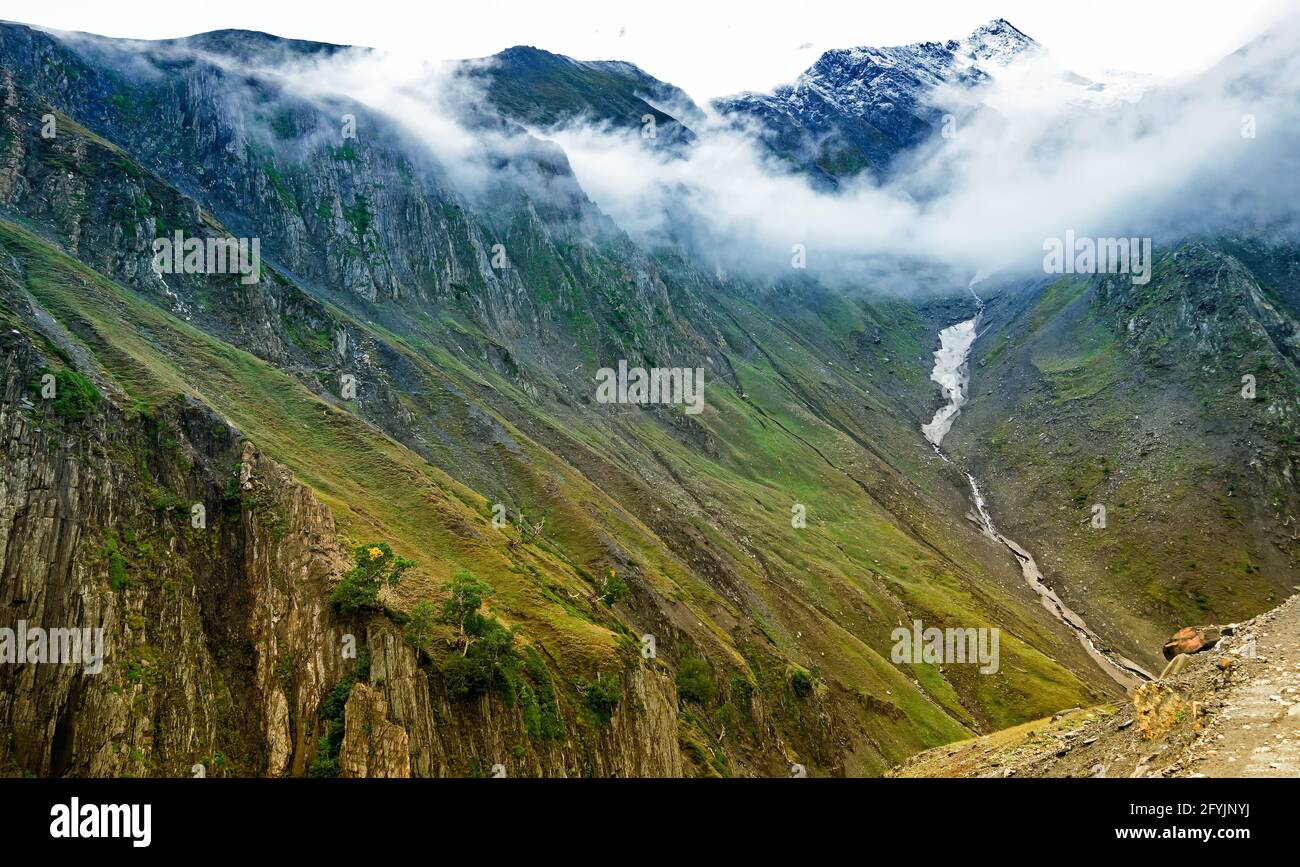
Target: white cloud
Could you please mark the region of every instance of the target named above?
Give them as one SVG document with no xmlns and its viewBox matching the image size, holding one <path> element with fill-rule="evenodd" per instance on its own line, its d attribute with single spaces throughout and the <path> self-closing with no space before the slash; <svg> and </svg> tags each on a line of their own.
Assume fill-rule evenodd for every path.
<svg viewBox="0 0 1300 867">
<path fill-rule="evenodd" d="M 702 258 L 718 260 L 728 270 L 756 269 L 771 277 L 788 268 L 791 244 L 807 245 L 809 274 L 840 280 L 867 272 L 878 257 L 929 258 L 960 269 L 983 273 L 1041 263 L 1043 240 L 1072 229 L 1083 235 L 1172 237 L 1193 230 L 1221 229 L 1246 221 L 1273 221 L 1293 216 L 1298 185 L 1293 144 L 1300 129 L 1300 59 L 1293 50 L 1300 28 L 1292 18 L 1267 38 L 1208 73 L 1149 93 L 1139 104 L 1100 109 L 1079 104 L 1079 87 L 1064 80 L 1050 58 L 1025 60 L 1000 73 L 994 84 L 975 93 L 945 92 L 935 97 L 954 110 L 984 106 L 951 140 L 940 139 L 918 153 L 885 186 L 863 179 L 836 194 L 824 193 L 766 163 L 743 135 L 718 128 L 703 129 L 700 143 L 682 160 L 645 150 L 635 135 L 584 125 L 553 132 L 590 196 L 628 231 L 649 244 L 671 238 L 690 241 Z M 1257 117 L 1258 139 L 1242 138 L 1244 114 Z"/>
<path fill-rule="evenodd" d="M 1293 217 L 1300 179 L 1294 145 L 1300 130 L 1300 19 L 1294 17 L 1211 71 L 1147 94 L 1139 104 L 1099 107 L 1080 104 L 1081 91 L 1050 58 L 1029 58 L 1000 71 L 992 83 L 976 92 L 945 90 L 934 99 L 962 118 L 954 139 L 939 139 L 916 153 L 883 186 L 863 177 L 832 195 L 763 157 L 750 136 L 715 121 L 697 127 L 698 141 L 681 156 L 645 147 L 639 132 L 581 123 L 534 133 L 561 146 L 586 193 L 629 234 L 646 245 L 681 243 L 704 263 L 767 278 L 789 276 L 793 244 L 806 246 L 808 274 L 835 283 L 875 279 L 901 261 L 926 260 L 973 274 L 1040 264 L 1043 240 L 1071 229 L 1083 236 L 1168 236 Z M 274 71 L 294 93 L 322 101 L 339 95 L 387 115 L 424 145 L 458 191 L 474 197 L 499 180 L 526 184 L 533 195 L 567 193 L 548 172 L 535 172 L 538 139 L 463 122 L 485 102 L 478 85 L 444 65 L 391 53 L 355 51 Z M 1243 115 L 1255 116 L 1257 138 L 1242 138 Z"/>
</svg>

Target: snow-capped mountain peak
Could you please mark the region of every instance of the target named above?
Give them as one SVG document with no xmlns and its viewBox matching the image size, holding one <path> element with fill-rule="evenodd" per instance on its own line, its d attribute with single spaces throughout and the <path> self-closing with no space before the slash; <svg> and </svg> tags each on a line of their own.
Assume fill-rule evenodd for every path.
<svg viewBox="0 0 1300 867">
<path fill-rule="evenodd" d="M 1042 51 L 1041 45 L 1004 19 L 998 18 L 983 25 L 961 40 L 957 41 L 953 50 L 955 54 L 973 61 L 984 61 L 1000 66 L 1004 66 L 1030 52 Z"/>
<path fill-rule="evenodd" d="M 931 94 L 943 86 L 973 87 L 984 82 L 1021 55 L 1041 50 L 1038 44 L 1002 18 L 985 24 L 964 38 L 889 47 L 853 47 L 827 51 L 794 82 L 768 94 L 746 93 L 714 102 L 719 114 L 758 120 L 764 142 L 777 153 L 807 168 L 816 178 L 833 186 L 842 178 L 865 169 L 879 175 L 895 154 L 930 135 L 944 114 L 931 103 Z"/>
<path fill-rule="evenodd" d="M 761 141 L 785 162 L 802 166 L 818 182 L 834 187 L 844 178 L 866 171 L 881 177 L 894 157 L 936 133 L 948 111 L 941 96 L 945 88 L 974 88 L 997 79 L 1018 87 L 1059 79 L 1071 85 L 1065 98 L 1078 105 L 1102 108 L 1121 102 L 1135 102 L 1153 82 L 1147 77 L 1110 73 L 1098 79 L 1078 76 L 1053 61 L 1045 47 L 1001 17 L 982 25 L 963 38 L 890 47 L 854 47 L 827 51 L 795 81 L 768 94 L 746 93 L 713 102 L 718 113 L 750 126 L 756 123 Z M 1019 68 L 1020 60 L 1033 64 L 1032 69 Z"/>
</svg>

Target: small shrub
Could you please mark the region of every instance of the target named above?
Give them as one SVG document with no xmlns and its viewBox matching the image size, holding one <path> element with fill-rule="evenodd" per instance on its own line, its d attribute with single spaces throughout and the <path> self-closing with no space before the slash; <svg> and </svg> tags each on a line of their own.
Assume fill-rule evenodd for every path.
<svg viewBox="0 0 1300 867">
<path fill-rule="evenodd" d="M 794 669 L 790 676 L 790 680 L 791 686 L 796 696 L 801 699 L 806 697 L 812 693 L 814 684 L 813 679 L 808 673 L 801 669 Z"/>
<path fill-rule="evenodd" d="M 106 536 L 103 552 L 108 564 L 109 582 L 113 591 L 120 592 L 129 587 L 129 578 L 126 568 L 126 561 L 120 550 L 118 541 L 114 535 Z"/>
<path fill-rule="evenodd" d="M 698 657 L 686 657 L 682 662 L 676 675 L 676 682 L 679 694 L 684 699 L 700 704 L 707 704 L 713 699 L 716 689 L 711 677 L 711 672 L 706 661 Z"/>
<path fill-rule="evenodd" d="M 535 647 L 528 647 L 525 654 L 525 672 L 532 685 L 525 684 L 521 687 L 520 696 L 521 708 L 526 730 L 530 738 L 560 739 L 565 731 L 553 683 L 539 653 Z"/>
<path fill-rule="evenodd" d="M 290 693 L 295 670 L 294 661 L 292 655 L 287 647 L 282 647 L 276 661 L 274 668 L 274 675 L 286 694 Z"/>
<path fill-rule="evenodd" d="M 600 598 L 608 607 L 625 598 L 630 594 L 630 588 L 626 583 L 617 577 L 617 573 L 611 569 L 604 581 L 601 589 Z"/>
<path fill-rule="evenodd" d="M 453 698 L 462 699 L 476 697 L 486 692 L 491 680 L 491 671 L 485 660 L 478 657 L 473 658 L 452 654 L 445 659 L 440 669 L 449 693 Z"/>
<path fill-rule="evenodd" d="M 404 629 L 404 636 L 409 644 L 428 657 L 436 632 L 436 628 L 439 621 L 439 612 L 434 604 L 426 600 L 418 603 L 411 610 L 408 621 Z"/>
<path fill-rule="evenodd" d="M 577 684 L 578 690 L 583 696 L 587 707 L 595 721 L 601 726 L 609 723 L 614 709 L 622 695 L 621 683 L 615 678 L 605 678 L 598 674 L 595 681 L 579 680 Z"/>
<path fill-rule="evenodd" d="M 97 408 L 100 398 L 98 391 L 91 380 L 71 368 L 63 368 L 54 373 L 55 381 L 55 391 L 51 406 L 55 413 L 65 421 L 79 421 Z M 42 383 L 38 381 L 31 386 L 40 394 Z"/>
<path fill-rule="evenodd" d="M 507 704 L 513 705 L 518 695 L 519 683 L 519 659 L 513 645 L 515 635 L 492 617 L 478 619 L 475 640 L 459 655 L 452 652 L 444 661 L 441 669 L 451 696 L 462 699 L 475 698 L 491 690 L 496 691 Z"/>
<path fill-rule="evenodd" d="M 344 715 L 347 700 L 356 681 L 355 677 L 349 676 L 335 685 L 323 705 L 321 715 L 324 725 L 324 734 L 319 738 L 317 752 L 309 768 L 308 776 L 318 778 L 328 778 L 337 777 L 340 772 L 338 758 L 345 730 Z"/>
<path fill-rule="evenodd" d="M 363 196 L 357 196 L 354 204 L 344 208 L 344 214 L 345 218 L 351 226 L 358 239 L 364 237 L 373 223 L 374 213 L 367 199 Z"/>
</svg>

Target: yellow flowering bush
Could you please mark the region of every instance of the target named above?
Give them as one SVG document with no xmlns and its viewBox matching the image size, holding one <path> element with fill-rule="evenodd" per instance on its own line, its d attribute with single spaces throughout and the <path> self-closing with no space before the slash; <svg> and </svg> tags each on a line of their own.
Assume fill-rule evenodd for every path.
<svg viewBox="0 0 1300 867">
<path fill-rule="evenodd" d="M 378 598 L 381 587 L 385 584 L 396 587 L 402 573 L 416 564 L 412 561 L 396 555 L 387 543 L 382 542 L 359 546 L 354 549 L 355 566 L 346 573 L 332 591 L 331 600 L 340 613 L 347 615 L 365 609 L 376 610 L 380 608 Z"/>
</svg>

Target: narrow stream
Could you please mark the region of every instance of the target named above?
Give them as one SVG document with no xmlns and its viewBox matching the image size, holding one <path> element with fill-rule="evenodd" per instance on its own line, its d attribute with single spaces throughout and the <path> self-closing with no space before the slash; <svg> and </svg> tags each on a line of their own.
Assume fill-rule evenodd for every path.
<svg viewBox="0 0 1300 867">
<path fill-rule="evenodd" d="M 1020 564 L 1026 582 L 1038 595 L 1043 606 L 1076 634 L 1083 647 L 1105 672 L 1127 691 L 1142 680 L 1153 680 L 1152 675 L 1137 664 L 1105 646 L 1081 617 L 1069 608 L 1046 582 L 1032 555 L 1020 545 L 1000 533 L 994 523 L 976 479 L 967 472 L 973 502 L 985 533 L 1008 549 Z M 931 377 L 942 389 L 947 401 L 935 414 L 931 422 L 922 426 L 923 433 L 941 459 L 953 463 L 940 448 L 942 440 L 950 430 L 968 399 L 969 381 L 969 354 L 977 337 L 984 304 L 974 291 L 972 281 L 971 290 L 977 304 L 975 317 L 944 329 L 940 333 L 940 347 L 934 354 L 935 362 Z"/>
</svg>

